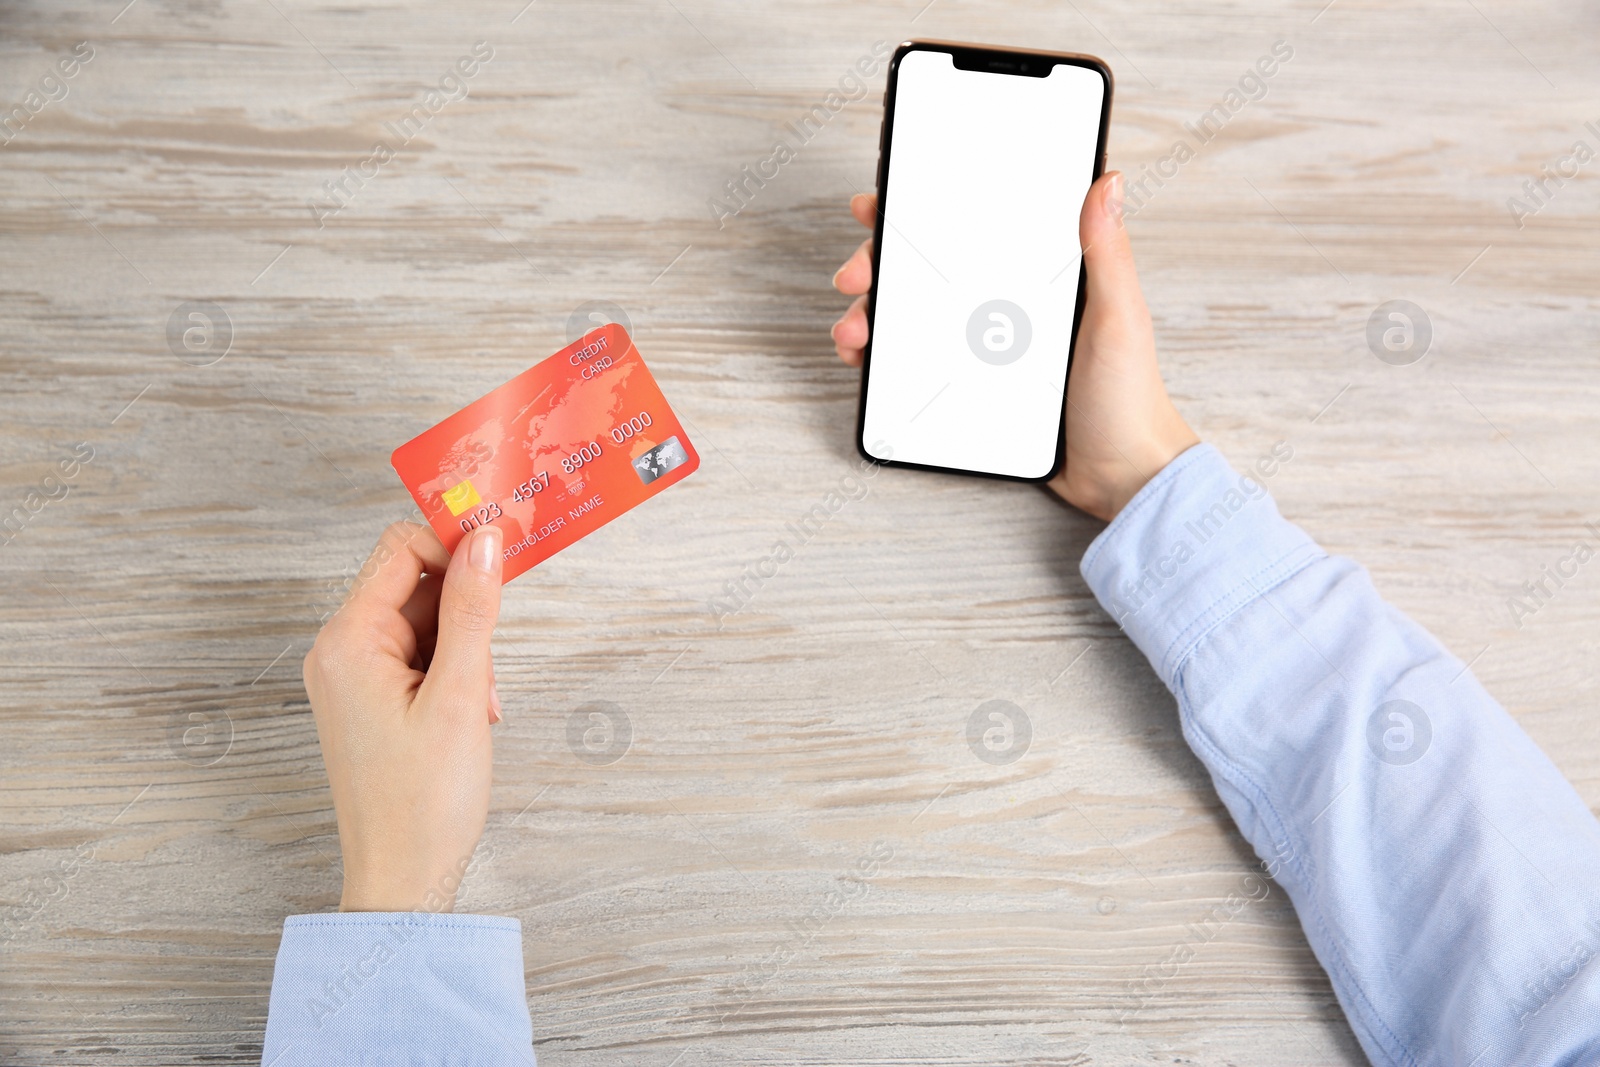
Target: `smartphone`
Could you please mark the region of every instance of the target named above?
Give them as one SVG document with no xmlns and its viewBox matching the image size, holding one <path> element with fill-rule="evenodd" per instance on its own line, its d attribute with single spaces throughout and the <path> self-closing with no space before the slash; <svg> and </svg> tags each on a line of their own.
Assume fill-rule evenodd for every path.
<svg viewBox="0 0 1600 1067">
<path fill-rule="evenodd" d="M 1065 389 L 1085 295 L 1078 221 L 1087 190 L 1103 171 L 1113 82 L 1107 65 L 1093 56 L 914 40 L 898 47 L 889 68 L 877 179 L 878 206 L 873 253 L 873 284 L 866 307 L 870 333 L 863 366 L 857 445 L 863 456 L 889 465 L 1030 481 L 1046 481 L 1060 470 L 1064 457 Z"/>
</svg>

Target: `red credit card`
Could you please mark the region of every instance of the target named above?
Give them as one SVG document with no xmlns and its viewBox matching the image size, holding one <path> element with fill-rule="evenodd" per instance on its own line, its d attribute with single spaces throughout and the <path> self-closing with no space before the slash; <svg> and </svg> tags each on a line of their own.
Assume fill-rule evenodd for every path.
<svg viewBox="0 0 1600 1067">
<path fill-rule="evenodd" d="M 395 450 L 390 461 L 441 540 L 451 553 L 470 530 L 489 523 L 502 527 L 504 538 L 503 582 L 517 576 L 697 470 L 700 459 L 623 326 L 608 323 L 546 359 Z"/>
</svg>

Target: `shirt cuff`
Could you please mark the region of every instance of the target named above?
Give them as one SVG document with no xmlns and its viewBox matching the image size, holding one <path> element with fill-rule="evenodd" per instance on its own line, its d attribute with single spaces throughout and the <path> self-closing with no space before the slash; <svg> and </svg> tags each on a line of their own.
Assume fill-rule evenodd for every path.
<svg viewBox="0 0 1600 1067">
<path fill-rule="evenodd" d="M 520 921 L 502 917 L 397 912 L 303 915 L 286 918 L 275 967 L 262 1060 L 264 1067 L 289 1067 L 302 1064 L 421 1065 L 534 1064 L 530 1016 L 526 1006 Z"/>
<path fill-rule="evenodd" d="M 1326 553 L 1305 533 L 1281 517 L 1264 484 L 1293 453 L 1282 443 L 1255 465 L 1251 474 L 1239 475 L 1214 447 L 1203 443 L 1191 447 L 1167 465 L 1126 506 L 1090 546 L 1083 559 L 1080 572 L 1098 600 L 1141 649 L 1169 688 L 1174 688 L 1184 660 L 1209 631 L 1243 606 Z"/>
</svg>

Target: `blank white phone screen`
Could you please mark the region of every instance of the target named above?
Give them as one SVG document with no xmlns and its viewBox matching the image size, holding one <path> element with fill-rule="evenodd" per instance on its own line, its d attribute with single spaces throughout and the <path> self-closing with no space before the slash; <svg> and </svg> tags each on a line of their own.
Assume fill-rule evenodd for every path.
<svg viewBox="0 0 1600 1067">
<path fill-rule="evenodd" d="M 951 54 L 917 50 L 900 59 L 884 200 L 884 227 L 861 439 L 868 454 L 882 459 L 1029 478 L 1046 476 L 1056 457 L 1080 267 L 1079 214 L 1092 179 L 1106 90 L 1099 71 L 1060 62 L 1043 78 L 955 68 Z"/>
</svg>

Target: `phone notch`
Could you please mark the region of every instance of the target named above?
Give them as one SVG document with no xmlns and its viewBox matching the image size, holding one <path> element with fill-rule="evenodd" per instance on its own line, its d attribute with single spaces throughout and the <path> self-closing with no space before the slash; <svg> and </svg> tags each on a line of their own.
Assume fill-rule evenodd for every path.
<svg viewBox="0 0 1600 1067">
<path fill-rule="evenodd" d="M 962 49 L 952 53 L 953 66 L 959 70 L 1005 74 L 1029 77 L 1047 78 L 1056 64 L 1050 57 L 1020 55 L 1016 53 L 1000 53 Z"/>
</svg>

